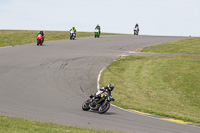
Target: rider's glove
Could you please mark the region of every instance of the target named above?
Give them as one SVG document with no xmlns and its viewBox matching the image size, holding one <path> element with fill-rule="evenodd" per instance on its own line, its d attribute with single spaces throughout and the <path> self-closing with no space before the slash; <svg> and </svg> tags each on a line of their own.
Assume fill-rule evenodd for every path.
<svg viewBox="0 0 200 133">
<path fill-rule="evenodd" d="M 93 98 L 95 96 L 91 95 L 90 94 L 90 98 Z"/>
<path fill-rule="evenodd" d="M 114 101 L 115 99 L 111 96 L 109 96 L 110 101 Z"/>
<path fill-rule="evenodd" d="M 112 101 L 115 101 L 114 97 L 113 99 L 112 97 Z"/>
</svg>

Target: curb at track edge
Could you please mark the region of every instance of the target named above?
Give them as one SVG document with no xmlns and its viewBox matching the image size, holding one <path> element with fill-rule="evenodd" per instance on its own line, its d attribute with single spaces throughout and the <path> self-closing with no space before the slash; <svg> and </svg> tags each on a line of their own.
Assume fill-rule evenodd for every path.
<svg viewBox="0 0 200 133">
<path fill-rule="evenodd" d="M 171 118 L 163 117 L 159 116 L 146 113 L 135 110 L 128 110 L 112 104 L 110 105 L 112 106 L 119 109 L 127 112 L 136 114 L 152 118 L 166 121 L 176 123 L 178 124 L 191 126 L 195 127 L 200 128 L 200 125 L 197 125 L 191 122 L 187 122 L 180 120 Z M 99 84 L 102 72 L 107 68 L 105 67 L 103 67 L 100 71 L 98 75 L 97 82 L 97 92 L 100 88 L 100 84 Z M 125 55 L 123 54 L 121 55 L 119 56 L 121 56 Z"/>
</svg>

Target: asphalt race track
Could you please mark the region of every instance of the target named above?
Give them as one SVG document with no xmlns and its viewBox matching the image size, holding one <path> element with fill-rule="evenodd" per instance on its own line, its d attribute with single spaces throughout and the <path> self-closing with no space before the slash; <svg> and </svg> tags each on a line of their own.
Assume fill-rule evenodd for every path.
<svg viewBox="0 0 200 133">
<path fill-rule="evenodd" d="M 0 48 L 0 114 L 4 115 L 24 118 L 47 122 L 52 122 L 60 124 L 91 128 L 125 132 L 148 133 L 200 133 L 200 128 L 171 122 L 148 117 L 125 111 L 112 106 L 108 112 L 102 115 L 91 111 L 82 111 L 82 103 L 87 99 L 89 95 L 96 92 L 97 78 L 100 70 L 122 54 L 132 50 L 179 39 L 183 39 L 183 37 L 146 36 L 120 35 L 116 35 L 114 36 L 102 36 L 101 38 L 87 37 L 74 40 L 62 40 L 45 42 L 45 46 L 36 46 L 36 43 L 16 46 L 12 47 Z M 116 96 L 114 100 L 118 100 Z"/>
</svg>

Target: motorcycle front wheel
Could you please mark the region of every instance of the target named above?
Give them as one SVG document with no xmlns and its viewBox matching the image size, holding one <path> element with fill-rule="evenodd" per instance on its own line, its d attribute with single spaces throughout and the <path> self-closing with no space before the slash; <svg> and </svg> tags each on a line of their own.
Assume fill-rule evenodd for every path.
<svg viewBox="0 0 200 133">
<path fill-rule="evenodd" d="M 37 47 L 40 43 L 40 40 L 38 38 L 37 43 Z"/>
<path fill-rule="evenodd" d="M 83 103 L 82 106 L 82 110 L 87 111 L 90 109 L 89 104 L 91 99 L 89 99 Z"/>
<path fill-rule="evenodd" d="M 110 107 L 110 103 L 108 102 L 107 101 L 104 105 L 100 106 L 99 111 L 98 109 L 99 114 L 102 114 L 108 111 Z"/>
</svg>

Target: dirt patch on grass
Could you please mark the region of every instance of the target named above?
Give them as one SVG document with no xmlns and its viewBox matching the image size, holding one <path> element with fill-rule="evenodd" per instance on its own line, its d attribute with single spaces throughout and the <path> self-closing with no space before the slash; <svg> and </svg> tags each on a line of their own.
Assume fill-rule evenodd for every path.
<svg viewBox="0 0 200 133">
<path fill-rule="evenodd" d="M 139 48 L 141 49 L 138 49 L 134 51 L 129 51 L 130 53 L 135 52 L 142 52 L 142 49 L 144 48 Z"/>
<path fill-rule="evenodd" d="M 119 57 L 113 61 L 118 61 L 122 59 L 124 59 L 128 56 L 121 56 Z"/>
</svg>

